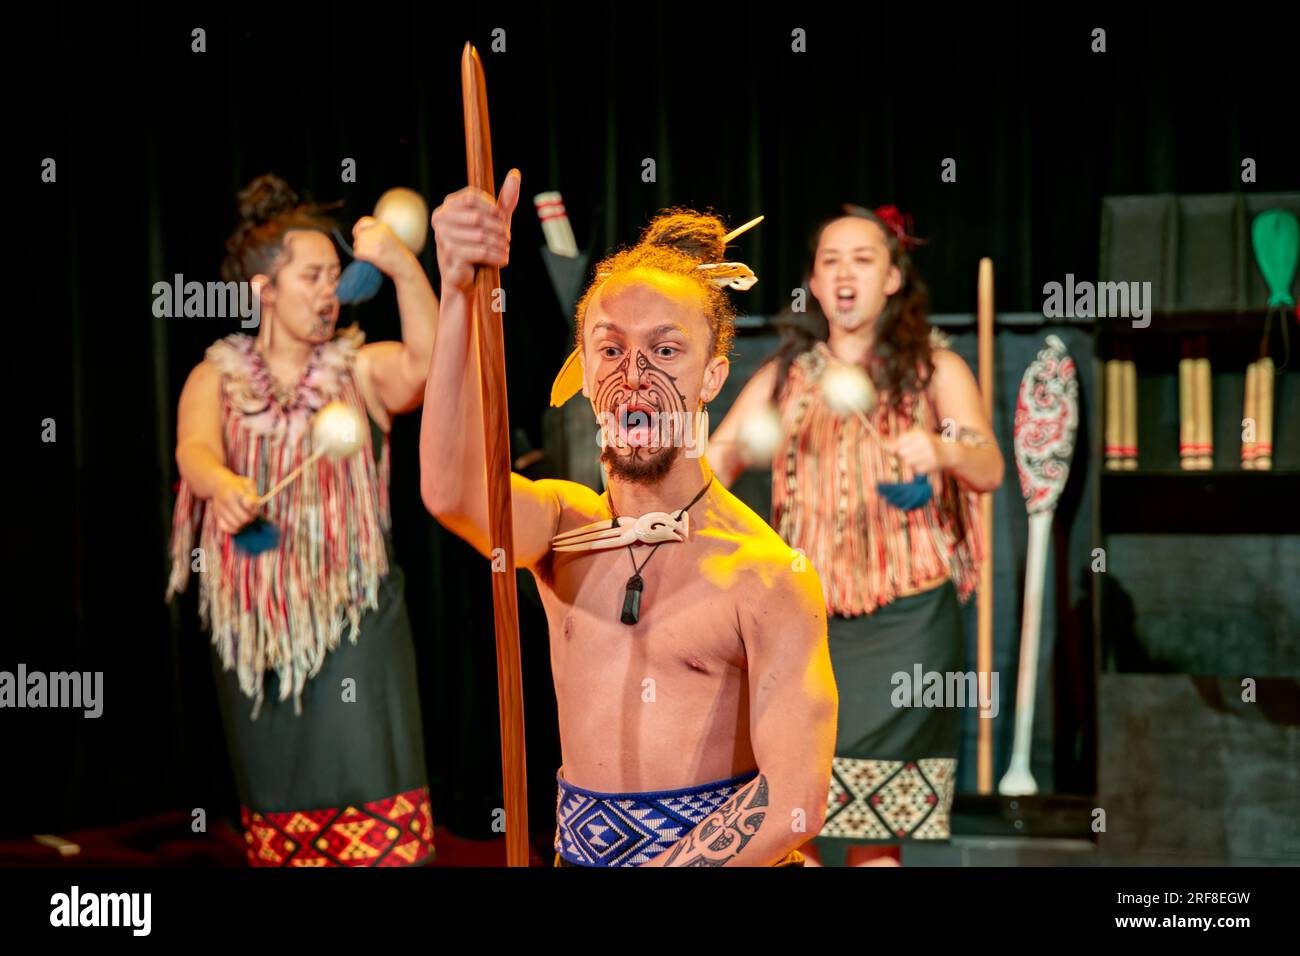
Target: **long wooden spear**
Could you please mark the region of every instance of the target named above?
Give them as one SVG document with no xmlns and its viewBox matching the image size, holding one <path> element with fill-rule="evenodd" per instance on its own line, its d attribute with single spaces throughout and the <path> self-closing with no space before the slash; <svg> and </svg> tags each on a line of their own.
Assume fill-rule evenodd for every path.
<svg viewBox="0 0 1300 956">
<path fill-rule="evenodd" d="M 978 586 L 978 600 L 977 667 L 982 681 L 989 682 L 993 666 L 993 571 L 993 493 L 980 495 L 980 517 L 984 551 Z M 993 263 L 990 258 L 983 258 L 978 265 L 978 374 L 983 407 L 987 421 L 992 425 L 994 420 L 993 400 L 994 384 L 993 348 L 994 344 L 994 284 Z M 982 717 L 977 722 L 977 793 L 990 794 L 993 790 L 993 721 Z"/>
<path fill-rule="evenodd" d="M 498 690 L 508 866 L 527 866 L 529 861 L 525 743 L 510 483 L 511 469 L 503 333 L 504 309 L 496 299 L 500 286 L 500 269 L 494 266 L 481 266 L 476 270 L 472 325 L 478 345 L 492 566 L 492 583 L 498 679 Z M 463 50 L 461 66 L 468 184 L 496 197 L 485 76 L 477 51 L 468 41 Z"/>
</svg>

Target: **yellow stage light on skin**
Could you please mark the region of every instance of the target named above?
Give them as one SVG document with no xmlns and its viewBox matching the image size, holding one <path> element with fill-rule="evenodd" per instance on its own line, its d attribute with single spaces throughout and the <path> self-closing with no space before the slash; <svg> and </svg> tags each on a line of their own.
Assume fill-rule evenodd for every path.
<svg viewBox="0 0 1300 956">
<path fill-rule="evenodd" d="M 746 462 L 750 464 L 770 462 L 780 445 L 782 437 L 782 424 L 778 413 L 773 404 L 769 403 L 748 416 L 741 422 L 737 437 L 741 452 Z"/>
<path fill-rule="evenodd" d="M 857 366 L 838 363 L 828 367 L 822 377 L 820 386 L 826 404 L 838 414 L 849 415 L 859 412 L 869 414 L 874 410 L 876 402 L 875 389 L 865 372 Z"/>
<path fill-rule="evenodd" d="M 389 227 L 414 254 L 419 255 L 426 243 L 430 220 L 430 213 L 424 199 L 412 189 L 397 187 L 384 192 L 375 207 L 374 217 Z"/>
</svg>

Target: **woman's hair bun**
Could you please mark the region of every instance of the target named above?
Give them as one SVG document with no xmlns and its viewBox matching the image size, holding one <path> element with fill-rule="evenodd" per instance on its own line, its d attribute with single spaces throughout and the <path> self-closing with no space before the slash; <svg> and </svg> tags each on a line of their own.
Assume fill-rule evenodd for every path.
<svg viewBox="0 0 1300 956">
<path fill-rule="evenodd" d="M 663 211 L 652 220 L 642 233 L 639 244 L 669 247 L 700 263 L 715 263 L 724 261 L 726 227 L 718 216 L 686 208 L 676 207 Z"/>
<path fill-rule="evenodd" d="M 222 267 L 222 277 L 227 281 L 246 281 L 258 273 L 273 275 L 282 252 L 286 233 L 295 230 L 316 231 L 328 236 L 335 232 L 338 224 L 324 212 L 341 204 L 337 203 L 324 206 L 311 202 L 302 202 L 298 194 L 280 177 L 268 173 L 257 177 L 238 193 L 239 222 L 226 242 L 227 257 Z"/>
<path fill-rule="evenodd" d="M 300 203 L 300 197 L 284 180 L 272 174 L 264 174 L 255 178 L 238 194 L 239 214 L 242 221 L 254 224 L 266 222 L 277 216 L 297 208 Z"/>
</svg>

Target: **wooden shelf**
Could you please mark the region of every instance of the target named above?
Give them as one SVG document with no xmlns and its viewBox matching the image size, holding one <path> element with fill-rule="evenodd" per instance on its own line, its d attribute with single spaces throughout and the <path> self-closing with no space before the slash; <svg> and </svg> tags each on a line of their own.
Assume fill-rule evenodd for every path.
<svg viewBox="0 0 1300 956">
<path fill-rule="evenodd" d="M 1147 471 L 1101 471 L 1102 533 L 1300 534 L 1300 470 L 1245 471 L 1239 470 L 1185 471 L 1167 469 Z"/>
<path fill-rule="evenodd" d="M 1152 313 L 1148 327 L 1135 328 L 1131 318 L 1103 318 L 1095 320 L 1095 327 L 1099 337 L 1178 336 L 1194 335 L 1251 337 L 1252 344 L 1258 346 L 1258 338 L 1264 332 L 1266 312 L 1262 311 L 1242 312 L 1162 313 Z M 1274 316 L 1272 334 L 1278 335 L 1281 321 L 1296 322 L 1294 314 L 1289 312 L 1284 316 Z"/>
</svg>

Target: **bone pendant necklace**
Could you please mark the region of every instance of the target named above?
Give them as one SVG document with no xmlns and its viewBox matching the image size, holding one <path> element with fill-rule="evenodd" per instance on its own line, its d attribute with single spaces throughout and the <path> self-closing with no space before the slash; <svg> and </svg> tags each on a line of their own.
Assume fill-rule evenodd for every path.
<svg viewBox="0 0 1300 956">
<path fill-rule="evenodd" d="M 628 544 L 628 558 L 632 565 L 632 574 L 623 593 L 623 612 L 619 616 L 620 623 L 635 624 L 641 619 L 641 593 L 645 587 L 645 582 L 641 578 L 641 573 L 664 541 L 655 541 L 655 546 L 641 563 L 641 567 L 637 567 L 637 560 L 632 553 L 632 545 Z M 667 540 L 685 541 L 690 522 L 689 507 L 704 497 L 709 485 L 715 482 L 711 475 L 697 495 L 671 520 L 681 524 L 682 536 L 669 538 Z M 619 522 L 619 512 L 614 510 L 614 497 L 610 495 L 610 510 L 614 516 L 615 528 Z M 652 510 L 647 517 L 664 513 Z"/>
</svg>

